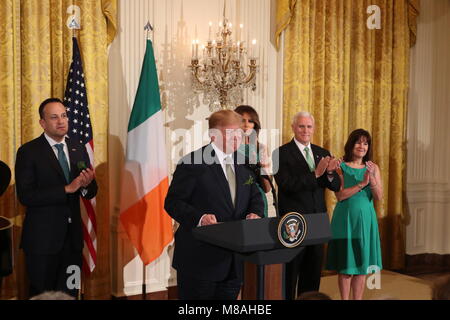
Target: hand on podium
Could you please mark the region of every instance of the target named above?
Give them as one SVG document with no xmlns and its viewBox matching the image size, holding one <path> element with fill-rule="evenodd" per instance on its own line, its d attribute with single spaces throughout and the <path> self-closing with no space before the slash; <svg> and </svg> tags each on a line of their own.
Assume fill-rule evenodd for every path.
<svg viewBox="0 0 450 320">
<path fill-rule="evenodd" d="M 252 219 L 260 219 L 261 217 L 254 213 L 251 213 L 247 215 L 246 218 L 247 220 Z"/>
<path fill-rule="evenodd" d="M 199 225 L 203 226 L 215 224 L 217 224 L 217 220 L 215 215 L 213 214 L 204 214 L 201 219 L 201 224 Z"/>
</svg>

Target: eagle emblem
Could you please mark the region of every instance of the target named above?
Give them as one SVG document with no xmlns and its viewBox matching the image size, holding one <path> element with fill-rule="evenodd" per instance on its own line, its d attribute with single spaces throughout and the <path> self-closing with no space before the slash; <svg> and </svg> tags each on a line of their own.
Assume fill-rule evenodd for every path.
<svg viewBox="0 0 450 320">
<path fill-rule="evenodd" d="M 302 243 L 305 237 L 307 229 L 306 219 L 301 214 L 294 212 L 290 212 L 283 217 L 280 221 L 278 227 L 278 237 L 281 243 L 286 247 L 291 248 L 296 247 Z"/>
<path fill-rule="evenodd" d="M 298 239 L 298 237 L 300 233 L 299 227 L 299 223 L 298 219 L 291 219 L 285 223 L 285 230 L 284 237 L 290 241 L 292 242 Z"/>
</svg>

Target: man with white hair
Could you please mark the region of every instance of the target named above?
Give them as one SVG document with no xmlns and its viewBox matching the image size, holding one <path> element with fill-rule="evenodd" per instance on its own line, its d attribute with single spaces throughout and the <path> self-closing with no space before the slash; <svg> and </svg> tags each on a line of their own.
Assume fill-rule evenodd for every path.
<svg viewBox="0 0 450 320">
<path fill-rule="evenodd" d="M 275 173 L 275 179 L 279 188 L 279 211 L 281 215 L 291 212 L 298 212 L 303 214 L 320 213 L 327 211 L 325 200 L 325 188 L 338 192 L 340 188 L 340 180 L 336 172 L 340 162 L 331 156 L 329 151 L 311 143 L 315 128 L 314 117 L 309 112 L 299 112 L 293 117 L 292 128 L 295 137 L 288 143 L 275 150 L 273 155 L 274 167 L 279 169 Z M 286 300 L 293 300 L 302 293 L 310 291 L 318 291 L 320 286 L 320 280 L 323 256 L 323 245 L 308 246 L 292 261 L 286 264 L 285 279 Z"/>
</svg>

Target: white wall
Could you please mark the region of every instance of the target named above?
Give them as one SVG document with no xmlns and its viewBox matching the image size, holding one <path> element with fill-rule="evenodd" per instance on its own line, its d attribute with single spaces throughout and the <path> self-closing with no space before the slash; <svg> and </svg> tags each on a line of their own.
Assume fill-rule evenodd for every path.
<svg viewBox="0 0 450 320">
<path fill-rule="evenodd" d="M 181 156 L 200 147 L 208 142 L 206 133 L 207 125 L 206 118 L 210 113 L 209 108 L 193 97 L 190 88 L 190 76 L 188 67 L 191 54 L 191 44 L 193 39 L 207 40 L 210 20 L 217 26 L 223 15 L 223 0 L 120 0 L 118 34 L 110 49 L 110 116 L 109 141 L 111 188 L 111 233 L 113 294 L 117 296 L 140 294 L 143 276 L 142 264 L 128 240 L 118 221 L 120 192 L 120 172 L 123 162 L 128 120 L 138 83 L 145 49 L 146 35 L 143 28 L 148 19 L 155 28 L 153 38 L 159 76 L 161 95 L 165 118 L 167 149 L 167 158 L 169 162 L 169 176 L 173 173 L 176 163 Z M 227 0 L 227 17 L 234 26 L 244 24 L 243 39 L 250 43 L 252 39 L 257 39 L 260 70 L 257 76 L 257 89 L 255 93 L 247 92 L 244 98 L 244 103 L 252 105 L 259 112 L 263 128 L 281 128 L 281 107 L 282 61 L 271 42 L 271 28 L 274 22 L 274 0 Z M 171 248 L 157 261 L 149 265 L 146 269 L 147 292 L 155 292 L 165 290 L 167 286 L 174 285 L 176 273 L 170 267 L 173 248 Z M 279 144 L 280 134 L 274 136 L 269 147 L 272 151 Z"/>
<path fill-rule="evenodd" d="M 450 40 L 449 36 L 450 26 L 450 0 L 445 0 L 421 1 L 421 10 L 418 22 L 418 33 L 417 42 L 412 51 L 411 62 L 411 85 L 409 101 L 408 128 L 407 189 L 407 197 L 410 215 L 407 228 L 407 237 L 406 252 L 411 255 L 425 253 L 450 254 L 450 197 L 450 127 Z"/>
</svg>

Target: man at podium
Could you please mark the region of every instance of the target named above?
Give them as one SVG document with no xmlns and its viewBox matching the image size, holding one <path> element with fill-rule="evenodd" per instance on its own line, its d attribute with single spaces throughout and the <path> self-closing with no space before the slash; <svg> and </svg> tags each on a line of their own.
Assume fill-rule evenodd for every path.
<svg viewBox="0 0 450 320">
<path fill-rule="evenodd" d="M 248 219 L 256 219 L 263 216 L 264 204 L 260 193 L 255 183 L 256 178 L 250 169 L 243 165 L 236 151 L 242 141 L 241 116 L 232 110 L 222 110 L 212 114 L 209 119 L 209 135 L 211 139 L 211 143 L 183 157 L 177 166 L 165 202 L 165 209 L 171 217 L 177 221 L 180 225 L 175 235 L 175 248 L 173 266 L 177 271 L 177 281 L 179 298 L 184 300 L 199 299 L 210 299 L 233 300 L 237 298 L 242 282 L 242 262 L 236 261 L 232 252 L 202 242 L 194 238 L 192 230 L 197 227 L 235 220 Z"/>
</svg>

